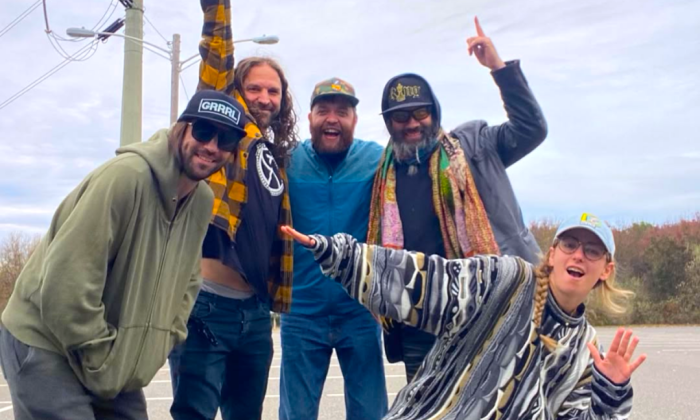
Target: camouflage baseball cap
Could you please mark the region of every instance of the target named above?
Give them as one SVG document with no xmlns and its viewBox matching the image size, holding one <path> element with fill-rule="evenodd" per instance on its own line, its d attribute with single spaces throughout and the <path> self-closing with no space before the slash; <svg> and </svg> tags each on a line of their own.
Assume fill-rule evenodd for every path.
<svg viewBox="0 0 700 420">
<path fill-rule="evenodd" d="M 311 106 L 312 108 L 318 98 L 329 95 L 341 95 L 347 97 L 353 106 L 355 106 L 359 103 L 359 99 L 356 99 L 354 87 L 349 83 L 339 78 L 332 78 L 320 82 L 316 84 L 311 97 Z"/>
</svg>

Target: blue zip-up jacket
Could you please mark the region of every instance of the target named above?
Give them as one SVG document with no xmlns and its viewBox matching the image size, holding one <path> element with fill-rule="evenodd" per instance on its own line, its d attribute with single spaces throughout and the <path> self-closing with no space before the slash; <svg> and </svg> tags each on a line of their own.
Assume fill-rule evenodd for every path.
<svg viewBox="0 0 700 420">
<path fill-rule="evenodd" d="M 289 188 L 294 229 L 309 234 L 315 233 L 329 236 L 341 232 L 348 233 L 360 241 L 366 241 L 372 187 L 374 175 L 383 150 L 382 146 L 375 142 L 355 139 L 343 161 L 333 170 L 317 154 L 313 148 L 311 141 L 307 139 L 293 151 L 288 171 Z M 335 282 L 327 280 L 315 262 L 312 253 L 295 243 L 292 313 L 311 315 L 336 315 L 365 310 L 358 302 L 349 297 L 342 287 Z"/>
</svg>

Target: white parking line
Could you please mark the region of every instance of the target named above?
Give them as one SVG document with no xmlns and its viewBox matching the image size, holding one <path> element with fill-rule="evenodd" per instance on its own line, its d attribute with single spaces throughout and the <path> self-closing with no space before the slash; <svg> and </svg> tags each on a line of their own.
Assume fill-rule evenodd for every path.
<svg viewBox="0 0 700 420">
<path fill-rule="evenodd" d="M 149 383 L 151 384 L 158 383 L 171 383 L 171 380 L 153 380 Z M 385 375 L 386 378 L 401 378 L 405 377 L 405 375 Z M 326 380 L 333 379 L 331 380 L 339 379 L 343 379 L 343 376 L 328 376 L 327 375 Z M 269 377 L 268 380 L 280 380 L 280 377 Z M 8 386 L 6 385 L 0 385 L 1 386 Z"/>
<path fill-rule="evenodd" d="M 147 401 L 172 401 L 173 397 L 150 397 L 145 399 Z M 0 404 L 8 404 L 7 406 L 0 408 L 0 413 L 8 411 L 13 408 L 11 401 L 0 401 Z M 331 398 L 337 398 L 344 397 L 344 394 L 327 394 L 324 396 Z M 265 399 L 270 398 L 279 398 L 279 395 L 266 395 Z M 388 393 L 387 395 L 390 397 L 398 395 L 395 393 Z"/>
<path fill-rule="evenodd" d="M 385 375 L 386 378 L 403 378 L 406 376 L 402 374 L 403 375 Z M 343 376 L 327 376 L 326 379 L 343 379 Z M 281 378 L 277 377 L 270 377 L 267 379 L 272 380 L 278 380 Z"/>
<path fill-rule="evenodd" d="M 346 395 L 344 394 L 326 394 L 327 397 L 343 397 Z M 397 393 L 387 393 L 387 396 L 392 397 L 397 395 Z"/>
<path fill-rule="evenodd" d="M 398 363 L 384 363 L 383 367 L 387 367 L 400 366 L 400 364 Z M 329 367 L 340 367 L 340 365 L 336 363 L 337 364 L 330 364 Z M 271 369 L 279 369 L 282 367 L 280 366 L 271 366 Z"/>
<path fill-rule="evenodd" d="M 402 366 L 403 364 L 399 362 L 400 363 L 389 363 L 389 362 L 385 360 L 384 367 L 395 367 Z M 159 370 L 159 372 L 168 372 L 170 371 L 169 367 L 164 367 Z M 328 366 L 331 367 L 340 367 L 339 363 L 332 363 Z M 282 365 L 277 365 L 275 366 L 271 366 L 271 369 L 280 369 Z"/>
<path fill-rule="evenodd" d="M 384 363 L 384 367 L 392 367 L 401 366 L 401 364 L 399 363 Z M 171 370 L 168 368 L 162 368 L 158 371 L 161 372 L 168 372 Z M 333 363 L 335 364 L 330 364 L 329 367 L 339 367 L 341 366 L 337 363 Z M 274 369 L 279 369 L 282 367 L 280 366 L 272 366 L 269 368 Z"/>
<path fill-rule="evenodd" d="M 690 349 L 663 349 L 659 351 L 661 352 L 700 352 L 700 349 L 696 349 L 692 348 Z"/>
</svg>

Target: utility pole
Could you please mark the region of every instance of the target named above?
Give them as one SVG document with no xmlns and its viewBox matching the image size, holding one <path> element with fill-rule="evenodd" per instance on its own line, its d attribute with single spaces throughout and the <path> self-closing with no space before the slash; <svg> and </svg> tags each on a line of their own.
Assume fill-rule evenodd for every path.
<svg viewBox="0 0 700 420">
<path fill-rule="evenodd" d="M 178 116 L 179 84 L 180 73 L 184 70 L 200 62 L 200 54 L 198 53 L 184 60 L 180 61 L 180 34 L 174 34 L 171 49 L 169 52 L 171 61 L 171 99 L 170 122 L 171 126 L 175 122 Z M 258 37 L 233 41 L 233 43 L 248 42 L 252 42 L 266 45 L 279 43 L 279 37 L 272 35 L 271 36 L 263 35 Z"/>
<path fill-rule="evenodd" d="M 181 70 L 180 55 L 180 34 L 174 34 L 173 37 L 171 49 L 171 96 L 170 119 L 171 126 L 177 120 L 178 116 L 179 86 L 179 75 Z"/>
<path fill-rule="evenodd" d="M 123 85 L 120 140 L 120 145 L 124 146 L 128 144 L 142 141 L 142 78 L 143 56 L 143 44 L 126 38 L 124 46 L 124 62 Z M 139 40 L 143 40 L 143 0 L 120 0 L 126 7 L 125 35 Z"/>
<path fill-rule="evenodd" d="M 161 51 L 166 54 L 171 62 L 171 96 L 170 119 L 171 126 L 177 119 L 178 115 L 179 87 L 180 73 L 185 69 L 199 62 L 194 60 L 200 57 L 196 54 L 180 62 L 180 34 L 174 34 L 170 50 L 143 40 L 143 0 L 119 0 L 126 9 L 126 18 L 117 20 L 102 32 L 97 32 L 83 28 L 67 28 L 66 33 L 70 36 L 76 38 L 89 38 L 96 37 L 103 41 L 112 36 L 117 36 L 125 39 L 121 122 L 120 147 L 142 141 L 142 86 L 143 48 L 144 44 Z M 233 43 L 249 41 L 260 44 L 276 44 L 280 39 L 276 36 L 264 36 L 234 41 Z M 125 25 L 125 31 L 123 35 L 115 33 Z"/>
</svg>

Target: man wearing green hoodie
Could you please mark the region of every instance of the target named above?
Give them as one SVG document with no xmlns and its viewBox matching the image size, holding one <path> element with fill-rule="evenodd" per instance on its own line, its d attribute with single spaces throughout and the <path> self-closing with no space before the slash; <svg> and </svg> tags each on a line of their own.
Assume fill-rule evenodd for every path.
<svg viewBox="0 0 700 420">
<path fill-rule="evenodd" d="M 174 127 L 159 131 L 149 141 L 117 149 L 117 156 L 90 173 L 61 203 L 45 236 L 20 275 L 2 318 L 4 327 L 0 333 L 0 360 L 11 394 L 15 419 L 147 419 L 146 404 L 142 388 L 148 384 L 163 365 L 171 349 L 186 338 L 186 323 L 200 285 L 199 254 L 211 215 L 213 195 L 209 187 L 202 181 L 221 167 L 245 135 L 245 112 L 236 100 L 220 92 L 204 90 L 195 94 Z"/>
</svg>

